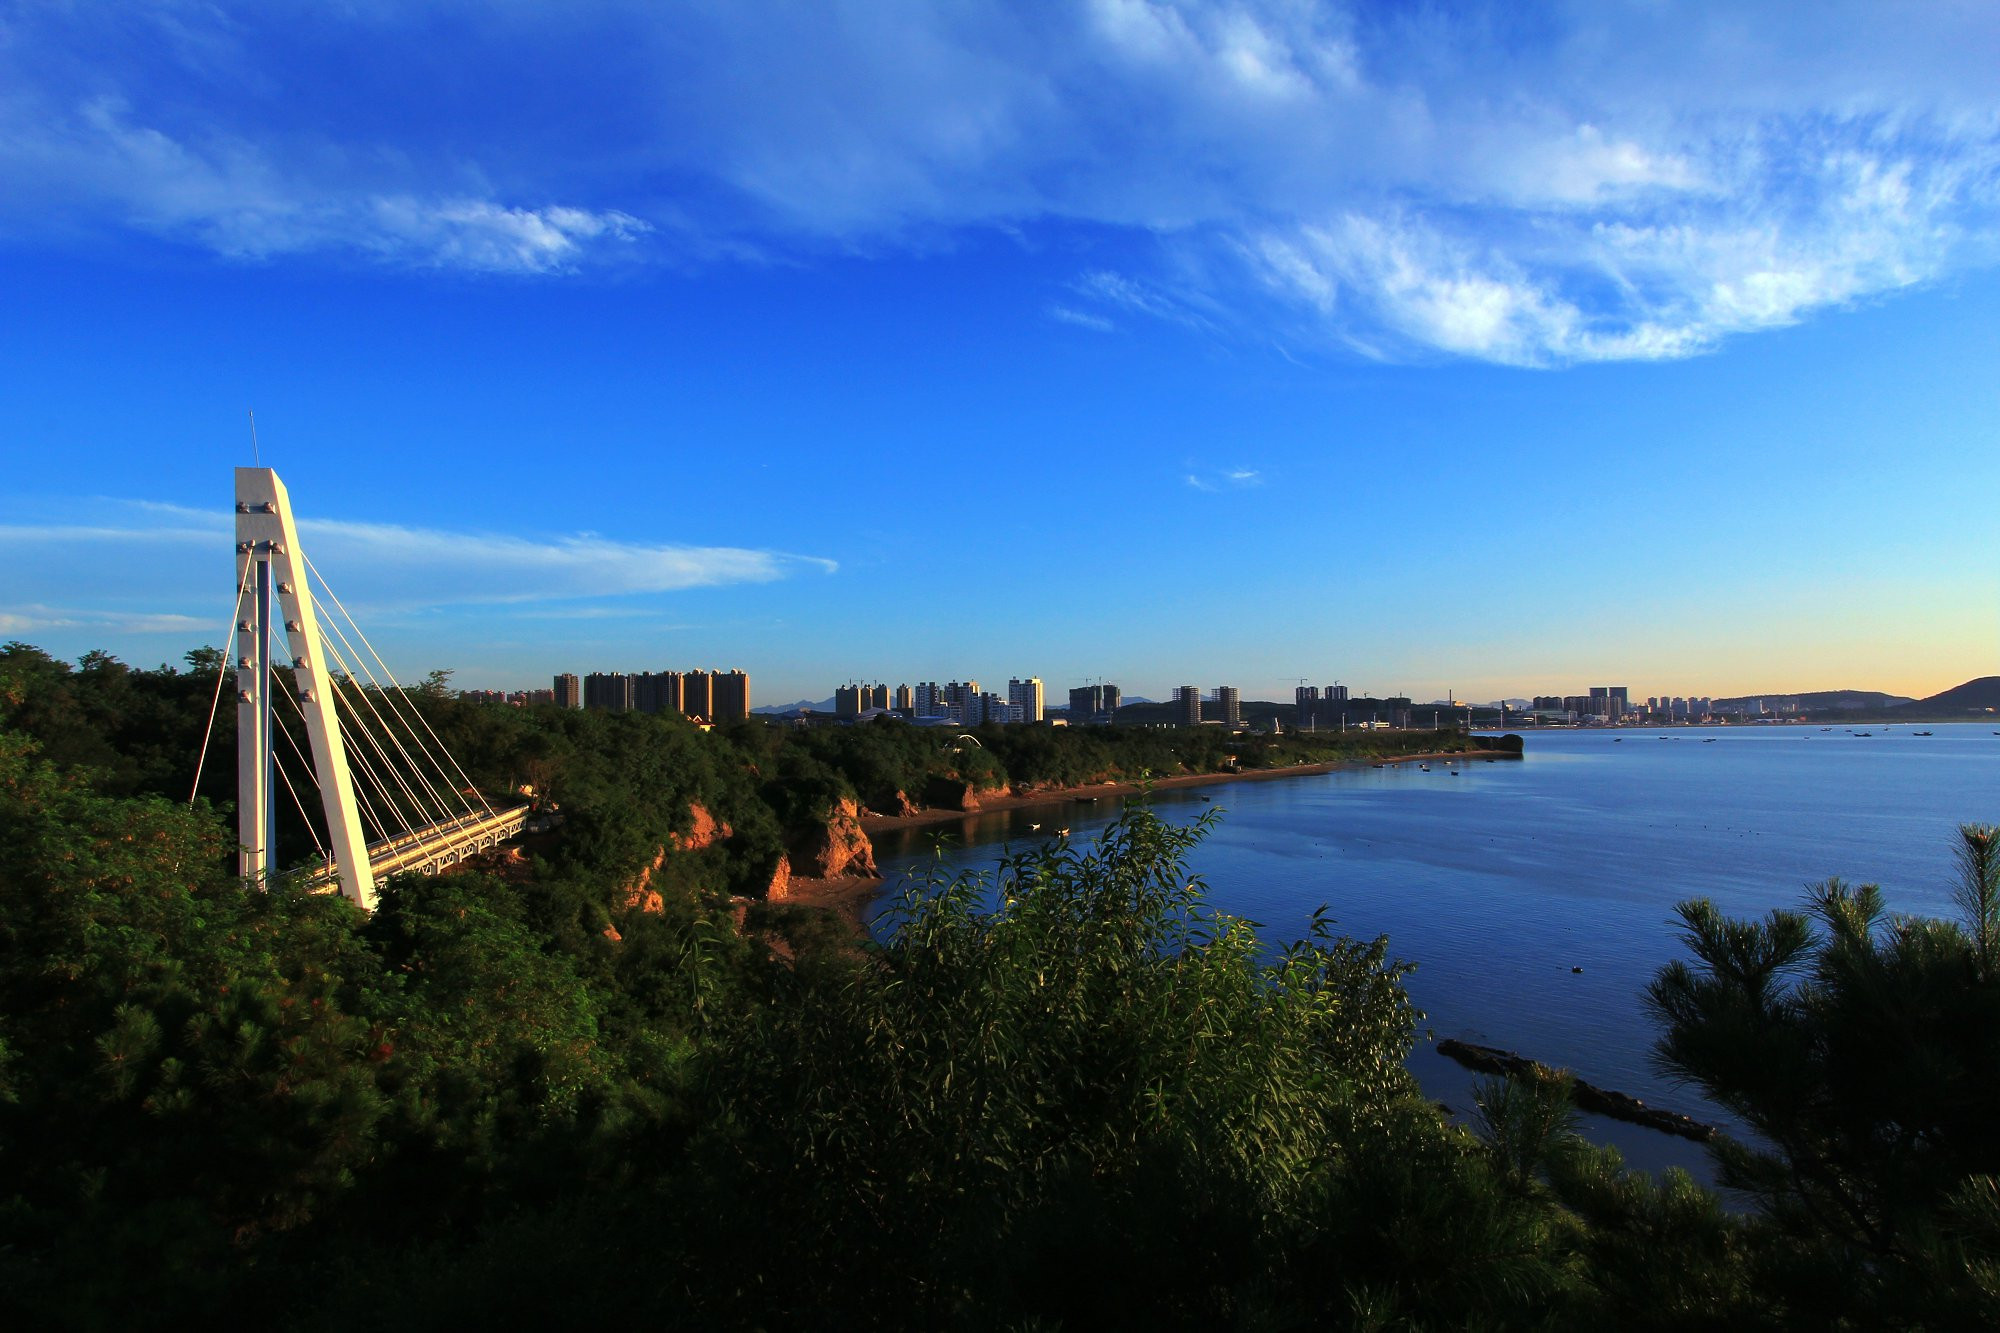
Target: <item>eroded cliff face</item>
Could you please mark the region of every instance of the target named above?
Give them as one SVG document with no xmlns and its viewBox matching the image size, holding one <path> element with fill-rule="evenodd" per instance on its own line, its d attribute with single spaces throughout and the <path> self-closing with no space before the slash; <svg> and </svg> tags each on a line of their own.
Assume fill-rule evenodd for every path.
<svg viewBox="0 0 2000 1333">
<path fill-rule="evenodd" d="M 728 824 L 717 820 L 700 804 L 691 804 L 691 827 L 687 834 L 669 834 L 667 841 L 624 889 L 622 904 L 625 909 L 656 913 L 663 910 L 664 901 L 660 892 L 652 887 L 653 879 L 665 864 L 670 854 L 700 851 L 727 840 L 734 833 Z"/>
<path fill-rule="evenodd" d="M 933 777 L 926 785 L 924 792 L 924 805 L 931 808 L 975 812 L 981 808 L 981 795 L 1005 795 L 1005 786 L 980 788 L 966 781 L 953 778 Z"/>
<path fill-rule="evenodd" d="M 860 827 L 858 802 L 843 798 L 830 814 L 824 827 L 805 830 L 794 839 L 789 854 L 789 872 L 810 878 L 831 878 L 843 876 L 874 877 L 878 874 L 871 842 Z"/>
<path fill-rule="evenodd" d="M 688 834 L 669 834 L 669 841 L 674 850 L 683 851 L 701 850 L 728 839 L 734 834 L 728 823 L 717 821 L 701 804 L 691 804 L 692 825 Z"/>
<path fill-rule="evenodd" d="M 894 817 L 906 817 L 920 813 L 921 807 L 913 803 L 905 791 L 897 790 L 890 799 L 877 803 L 869 808 L 873 814 Z"/>
<path fill-rule="evenodd" d="M 767 900 L 775 902 L 785 901 L 792 896 L 791 888 L 792 870 L 789 856 L 780 854 L 765 894 Z"/>
</svg>

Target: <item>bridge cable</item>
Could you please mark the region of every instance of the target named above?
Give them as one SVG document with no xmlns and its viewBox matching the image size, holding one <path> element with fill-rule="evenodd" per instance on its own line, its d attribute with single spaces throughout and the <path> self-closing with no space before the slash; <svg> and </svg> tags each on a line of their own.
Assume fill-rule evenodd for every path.
<svg viewBox="0 0 2000 1333">
<path fill-rule="evenodd" d="M 363 689 L 351 670 L 347 672 L 349 680 L 378 723 L 384 738 L 396 748 L 408 766 L 409 775 L 417 782 L 422 785 L 439 811 L 438 823 L 451 822 L 456 819 L 449 806 L 439 795 L 437 790 L 431 783 L 428 775 L 403 743 L 396 731 L 375 705 L 374 695 L 382 695 L 391 713 L 395 713 L 394 703 L 390 699 L 387 692 L 382 690 L 380 684 L 340 627 L 339 621 L 329 614 L 326 621 L 349 654 L 354 656 L 355 661 L 374 687 L 372 691 Z M 333 646 L 331 640 L 322 640 L 322 651 L 331 652 L 340 661 L 344 669 L 348 663 Z M 446 776 L 436 764 L 434 759 L 430 759 L 431 769 L 443 782 L 448 790 L 451 784 Z M 403 731 L 422 748 L 421 742 L 404 722 Z M 460 796 L 459 803 L 465 806 L 465 813 L 471 814 L 475 813 L 469 804 Z M 354 626 L 357 636 L 360 632 L 358 626 Z M 432 822 L 426 814 L 425 823 Z M 397 715 L 397 721 L 402 722 L 401 718 Z M 319 600 L 315 597 L 316 605 Z"/>
<path fill-rule="evenodd" d="M 431 823 L 431 816 L 389 756 L 375 733 L 367 727 L 358 710 L 343 697 L 337 685 L 346 666 L 330 643 L 322 643 L 321 648 L 340 670 L 328 674 L 328 684 L 337 707 L 336 714 L 350 757 L 366 777 L 376 785 L 376 792 L 391 811 L 398 811 L 391 787 L 367 756 L 371 748 L 407 801 L 407 811 L 401 821 L 407 828 L 413 819 L 419 823 Z M 358 692 L 361 687 L 347 674 L 348 685 Z M 368 703 L 364 694 L 361 702 Z M 385 825 L 384 837 L 389 836 Z"/>
<path fill-rule="evenodd" d="M 272 768 L 284 785 L 301 817 L 302 822 L 316 849 L 324 860 L 329 854 L 309 813 L 278 753 L 274 748 Z M 318 784 L 312 765 L 305 757 L 288 728 L 282 725 L 274 718 L 273 729 L 285 737 L 286 742 L 308 779 Z M 294 711 L 303 720 L 302 710 L 292 691 L 278 688 L 274 682 L 274 689 L 291 700 Z M 277 850 L 274 846 L 271 850 L 271 859 L 275 864 Z"/>
<path fill-rule="evenodd" d="M 322 859 L 327 859 L 329 854 L 320 839 L 317 830 L 284 765 L 274 764 L 274 769 L 290 795 L 300 815 L 307 832 Z M 276 848 L 272 848 L 272 859 L 276 860 Z"/>
<path fill-rule="evenodd" d="M 407 800 L 410 817 L 417 824 L 430 824 L 434 818 L 389 755 L 376 731 L 367 726 L 358 709 L 348 703 L 348 717 L 352 720 L 354 732 L 358 732 L 381 761 L 383 768 Z M 346 664 L 330 642 L 322 642 L 321 651 L 331 657 L 346 677 L 350 690 L 373 715 L 386 733 L 387 728 L 366 692 L 346 669 Z M 366 751 L 357 746 L 351 746 L 384 797 L 390 797 L 388 786 L 366 761 Z M 337 686 L 334 691 L 335 702 L 345 702 Z M 352 738 L 348 726 L 342 725 L 343 734 Z M 419 783 L 424 783 L 423 775 L 412 773 Z M 339 676 L 329 676 L 329 684 L 334 685 Z M 406 828 L 415 826 L 407 819 Z M 439 804 L 440 813 L 445 814 L 444 807 Z M 436 803 L 435 793 L 431 793 L 431 800 Z M 396 742 L 392 733 L 387 740 Z M 387 804 L 395 808 L 392 798 Z"/>
<path fill-rule="evenodd" d="M 377 841 L 387 841 L 391 836 L 391 822 L 384 819 L 376 809 L 369 784 L 373 784 L 373 794 L 394 812 L 395 807 L 387 786 L 373 770 L 365 748 L 356 736 L 345 711 L 337 708 L 335 715 L 337 725 L 346 743 L 345 748 L 350 761 L 350 789 L 356 797 L 359 813 L 372 827 Z M 351 781 L 357 775 L 362 778 L 362 782 Z"/>
<path fill-rule="evenodd" d="M 336 693 L 333 698 L 345 704 L 355 728 L 383 764 L 380 773 L 369 772 L 388 798 L 388 783 L 382 783 L 381 773 L 386 773 L 410 803 L 410 818 L 403 822 L 407 830 L 448 820 L 452 815 L 396 735 L 373 703 L 377 691 L 370 691 L 348 676 L 348 686 L 376 721 L 376 727 L 368 727 L 359 710 Z M 383 743 L 394 746 L 405 762 L 399 765 Z"/>
<path fill-rule="evenodd" d="M 217 669 L 217 680 L 206 727 L 199 751 L 196 770 L 188 804 L 191 810 L 198 794 L 199 785 L 219 708 L 219 699 L 228 670 L 231 654 L 226 651 Z M 225 643 L 234 644 L 238 621 L 246 591 L 246 581 L 255 555 L 245 553 L 244 567 L 236 579 L 236 600 L 230 616 L 230 625 L 224 636 Z"/>
<path fill-rule="evenodd" d="M 361 815 L 376 829 L 377 838 L 386 837 L 382 822 L 367 797 L 366 788 L 354 787 Z M 286 740 L 307 776 L 316 788 L 324 790 L 313 765 L 287 729 L 280 727 L 279 731 L 286 736 Z M 291 691 L 284 691 L 285 696 L 291 704 L 294 714 L 304 726 L 305 720 L 302 707 Z M 347 729 L 343 726 L 343 736 Z"/>
<path fill-rule="evenodd" d="M 414 812 L 424 824 L 449 821 L 453 818 L 451 811 L 374 702 L 380 688 L 371 691 L 360 684 L 337 648 L 328 641 L 322 643 L 322 651 L 329 653 L 342 669 L 354 694 L 374 718 L 380 731 L 366 727 L 357 710 L 355 714 L 356 725 L 368 736 L 387 770 L 408 797 Z M 409 783 L 404 781 L 405 774 L 421 787 L 438 813 L 435 820 Z M 408 769 L 399 768 L 383 748 L 383 740 L 395 747 Z M 336 623 L 335 633 L 340 634 Z"/>
<path fill-rule="evenodd" d="M 313 575 L 317 587 L 324 590 L 371 655 L 401 695 L 402 688 L 374 648 L 360 627 L 308 557 L 301 552 L 304 562 Z M 443 743 L 420 710 L 405 696 L 404 701 L 430 736 L 439 751 L 451 764 L 466 788 L 472 792 L 488 815 L 495 813 L 477 785 L 473 783 L 462 767 Z M 467 803 L 469 813 L 471 804 Z"/>
</svg>

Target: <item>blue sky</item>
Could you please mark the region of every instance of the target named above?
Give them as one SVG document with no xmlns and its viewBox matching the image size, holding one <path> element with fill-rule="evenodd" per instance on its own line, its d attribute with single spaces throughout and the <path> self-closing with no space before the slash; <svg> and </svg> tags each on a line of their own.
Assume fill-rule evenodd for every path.
<svg viewBox="0 0 2000 1333">
<path fill-rule="evenodd" d="M 146 666 L 223 637 L 231 466 L 250 461 L 248 410 L 306 525 L 302 541 L 400 675 L 450 667 L 462 685 L 542 685 L 554 670 L 743 667 L 760 702 L 826 696 L 839 680 L 1043 677 L 1054 693 L 1094 676 L 1158 698 L 1181 682 L 1282 698 L 1296 680 L 1480 699 L 1624 683 L 1640 696 L 1860 686 L 1922 695 L 2000 668 L 2000 8 L 1989 5 L 1046 4 L 156 3 L 139 6 L 0 3 L 0 632 L 68 657 L 99 647 Z"/>
</svg>

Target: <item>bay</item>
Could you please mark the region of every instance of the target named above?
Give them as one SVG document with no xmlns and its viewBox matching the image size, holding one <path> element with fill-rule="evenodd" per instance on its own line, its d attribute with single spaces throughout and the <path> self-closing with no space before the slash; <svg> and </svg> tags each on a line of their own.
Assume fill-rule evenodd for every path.
<svg viewBox="0 0 2000 1333">
<path fill-rule="evenodd" d="M 2000 821 L 2000 737 L 1991 723 L 1840 727 L 1796 726 L 1528 731 L 1522 760 L 1366 766 L 1293 779 L 1221 784 L 1154 794 L 1154 808 L 1175 823 L 1221 813 L 1191 862 L 1216 908 L 1255 920 L 1273 945 L 1301 936 L 1316 907 L 1328 905 L 1343 932 L 1362 938 L 1388 934 L 1392 955 L 1417 964 L 1405 984 L 1428 1020 L 1411 1065 L 1429 1095 L 1463 1112 L 1473 1076 L 1434 1052 L 1434 1038 L 1454 1037 L 1518 1051 L 1592 1082 L 1742 1133 L 1734 1117 L 1658 1071 L 1650 1056 L 1657 1031 L 1643 1004 L 1644 986 L 1665 962 L 1684 955 L 1672 909 L 1683 898 L 1710 897 L 1727 915 L 1752 917 L 1801 904 L 1807 886 L 1830 877 L 1880 884 L 1892 911 L 1952 917 L 1953 844 L 1959 823 Z M 878 837 L 877 858 L 890 882 L 943 860 L 946 869 L 983 869 L 1067 826 L 1072 839 L 1090 839 L 1118 814 L 1117 799 L 978 815 L 951 826 Z M 1677 1164 L 1710 1179 L 1700 1145 L 1589 1116 L 1584 1131 L 1648 1170 Z"/>
</svg>

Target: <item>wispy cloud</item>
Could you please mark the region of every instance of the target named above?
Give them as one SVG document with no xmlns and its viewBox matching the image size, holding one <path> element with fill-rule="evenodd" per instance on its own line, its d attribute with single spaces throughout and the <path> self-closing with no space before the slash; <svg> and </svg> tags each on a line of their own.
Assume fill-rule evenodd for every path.
<svg viewBox="0 0 2000 1333">
<path fill-rule="evenodd" d="M 214 131 L 186 139 L 136 121 L 129 106 L 101 97 L 70 109 L 41 107 L 23 116 L 20 103 L 0 102 L 0 176 L 27 183 L 26 191 L 56 221 L 67 215 L 84 226 L 118 225 L 189 242 L 234 259 L 263 260 L 293 254 L 346 253 L 394 264 L 496 273 L 548 274 L 570 270 L 591 259 L 612 255 L 652 230 L 651 225 L 621 210 L 506 203 L 459 189 L 400 184 L 396 172 L 363 172 L 360 179 L 327 179 L 324 162 L 287 160 L 273 145 Z"/>
<path fill-rule="evenodd" d="M 1098 332 L 1112 332 L 1116 327 L 1112 320 L 1104 316 L 1085 312 L 1064 305 L 1056 304 L 1048 307 L 1047 312 L 1051 318 Z"/>
<path fill-rule="evenodd" d="M 1184 482 L 1193 489 L 1207 492 L 1251 489 L 1263 485 L 1263 475 L 1257 470 L 1243 468 L 1218 471 L 1190 471 L 1184 474 Z"/>
<path fill-rule="evenodd" d="M 1527 12 L 1508 2 L 1412 7 L 1260 0 L 1077 0 L 1067 5 L 670 6 L 607 0 L 590 6 L 451 12 L 455 81 L 434 77 L 436 6 L 359 6 L 306 26 L 284 8 L 225 3 L 149 6 L 115 27 L 74 6 L 10 15 L 0 60 L 0 232 L 17 241 L 143 233 L 249 261 L 337 253 L 393 265 L 535 275 L 700 256 L 880 253 L 977 228 L 1028 236 L 1081 228 L 1097 243 L 1049 317 L 1088 329 L 1143 316 L 1214 334 L 1391 357 L 1460 356 L 1523 365 L 1690 356 L 1727 339 L 2000 259 L 2000 97 L 1989 70 L 2000 27 L 1995 6 L 1558 5 Z"/>
<path fill-rule="evenodd" d="M 585 618 L 658 613 L 658 605 L 621 607 L 618 599 L 641 599 L 697 589 L 772 582 L 804 572 L 836 573 L 835 560 L 766 549 L 635 542 L 586 533 L 537 539 L 500 534 L 458 532 L 368 521 L 302 518 L 300 542 L 334 593 L 356 611 L 398 615 L 472 606 L 492 613 Z M 191 608 L 209 602 L 217 564 L 226 561 L 233 520 L 227 515 L 157 503 L 91 500 L 94 523 L 0 522 L 0 551 L 7 554 L 0 577 L 0 629 L 16 633 L 48 628 L 147 627 L 134 633 L 213 627 L 199 617 L 110 606 L 78 608 L 79 588 L 120 588 L 131 580 L 112 577 L 117 567 L 145 571 L 143 595 L 157 603 Z M 227 605 L 215 600 L 217 622 L 226 617 Z"/>
<path fill-rule="evenodd" d="M 198 617 L 172 613 L 132 613 L 73 607 L 56 607 L 38 604 L 0 606 L 0 634 L 10 635 L 72 629 L 121 634 L 171 634 L 183 636 L 205 632 L 216 638 L 228 627 L 218 617 L 205 620 Z"/>
</svg>

